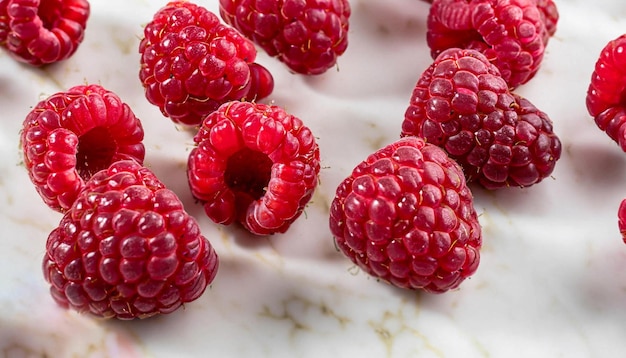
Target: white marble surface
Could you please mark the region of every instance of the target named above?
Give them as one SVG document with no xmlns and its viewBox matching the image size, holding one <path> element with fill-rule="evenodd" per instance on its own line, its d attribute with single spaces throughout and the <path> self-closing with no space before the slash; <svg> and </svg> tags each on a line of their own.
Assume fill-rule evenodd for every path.
<svg viewBox="0 0 626 358">
<path fill-rule="evenodd" d="M 268 238 L 253 238 L 237 228 L 222 228 L 211 223 L 189 195 L 184 168 L 192 142 L 190 132 L 178 129 L 145 100 L 138 78 L 138 44 L 143 26 L 165 1 L 143 0 L 94 0 L 84 43 L 72 59 L 41 71 L 17 64 L 4 53 L 0 53 L 0 351 L 2 357 L 360 357 L 623 357 L 626 344 L 626 249 L 617 229 L 616 214 L 619 202 L 626 196 L 626 155 L 597 128 L 586 112 L 584 101 L 591 71 L 603 44 L 626 31 L 626 4 L 621 0 L 556 0 L 561 16 L 556 34 L 549 44 L 542 67 L 534 80 L 516 90 L 550 115 L 565 148 L 552 177 L 533 187 L 488 192 L 475 187 L 476 208 L 485 234 L 479 271 L 456 291 L 432 295 L 397 290 L 367 277 L 336 251 L 327 224 L 328 207 L 337 184 L 370 152 L 398 138 L 403 114 L 415 81 L 431 60 L 425 42 L 425 22 L 428 4 L 418 0 L 352 0 L 350 44 L 337 69 L 312 79 L 290 74 L 277 60 L 259 54 L 258 61 L 274 72 L 277 87 L 269 99 L 303 119 L 318 137 L 322 153 L 321 185 L 306 212 L 286 234 Z M 221 268 L 211 288 L 198 300 L 170 315 L 137 322 L 99 321 L 57 308 L 50 297 L 39 266 L 47 237 L 61 217 L 44 206 L 30 184 L 19 154 L 18 133 L 24 116 L 40 98 L 82 82 L 96 82 L 118 93 L 145 124 L 146 163 L 184 200 L 187 209 L 199 219 L 204 233 L 215 246 L 221 259 Z M 217 1 L 198 0 L 200 4 L 217 11 Z"/>
</svg>

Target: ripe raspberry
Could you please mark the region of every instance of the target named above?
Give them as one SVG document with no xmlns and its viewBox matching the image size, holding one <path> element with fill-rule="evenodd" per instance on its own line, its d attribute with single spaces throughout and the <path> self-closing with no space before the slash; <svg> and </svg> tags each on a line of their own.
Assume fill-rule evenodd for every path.
<svg viewBox="0 0 626 358">
<path fill-rule="evenodd" d="M 218 266 L 218 256 L 206 238 L 202 236 L 196 220 L 186 213 L 181 202 L 175 193 L 166 188 L 152 172 L 133 161 L 120 161 L 97 173 L 88 181 L 75 203 L 48 237 L 43 266 L 44 277 L 51 285 L 50 292 L 55 301 L 61 306 L 105 318 L 134 319 L 172 312 L 185 303 L 195 300 L 203 293 L 216 274 Z"/>
<path fill-rule="evenodd" d="M 624 99 L 626 95 L 626 61 L 626 33 L 608 42 L 602 50 L 595 66 L 588 89 L 586 99 L 586 104 L 589 114 L 594 118 L 597 125 L 600 129 L 606 132 L 608 136 L 619 144 L 622 150 L 626 151 L 626 103 Z"/>
<path fill-rule="evenodd" d="M 106 168 L 115 161 L 129 159 L 142 163 L 144 158 L 145 150 L 142 143 L 144 134 L 142 126 L 129 107 L 114 93 L 98 85 L 77 85 L 64 92 L 59 92 L 38 103 L 25 118 L 20 138 L 24 162 L 30 178 L 39 194 L 47 205 L 55 210 L 63 212 L 71 206 L 86 180 L 98 171 Z"/>
<path fill-rule="evenodd" d="M 225 22 L 239 30 L 242 34 L 251 39 L 270 55 L 276 57 L 296 73 L 311 75 L 321 74 L 336 64 L 337 58 L 343 54 L 347 48 L 348 42 L 349 19 L 351 11 L 348 0 L 316 1 L 276 0 L 220 0 L 220 13 Z"/>
<path fill-rule="evenodd" d="M 549 38 L 553 36 L 556 32 L 558 21 L 560 16 L 556 5 L 553 0 L 536 0 L 536 4 L 541 16 L 542 21 L 545 25 L 546 33 L 543 39 L 546 45 L 549 39 Z"/>
<path fill-rule="evenodd" d="M 227 225 L 237 221 L 253 234 L 266 235 L 285 232 L 300 215 L 311 197 L 317 184 L 320 167 L 319 148 L 311 131 L 297 118 L 287 113 L 281 107 L 244 102 L 231 102 L 223 105 L 215 112 L 206 117 L 194 140 L 197 146 L 191 151 L 188 162 L 188 174 L 189 184 L 194 197 L 203 203 L 206 214 L 215 222 Z"/>
<path fill-rule="evenodd" d="M 52 63 L 66 59 L 73 55 L 84 38 L 84 33 L 90 12 L 88 0 L 0 0 L 0 45 L 6 48 L 12 56 L 19 61 L 38 66 Z"/>
<path fill-rule="evenodd" d="M 427 20 L 427 42 L 431 50 L 432 57 L 436 58 L 443 50 L 454 47 L 480 51 L 498 67 L 502 76 L 512 89 L 530 80 L 538 70 L 544 54 L 547 30 L 535 0 L 435 0 L 431 5 Z"/>
<path fill-rule="evenodd" d="M 199 125 L 203 117 L 217 109 L 221 104 L 233 100 L 259 100 L 269 95 L 273 89 L 273 79 L 268 70 L 254 62 L 256 55 L 254 44 L 234 29 L 221 23 L 217 16 L 205 8 L 187 1 L 172 1 L 158 11 L 144 30 L 144 38 L 140 41 L 141 65 L 139 77 L 145 89 L 145 94 L 149 102 L 159 107 L 162 113 L 176 123 L 187 125 Z"/>
<path fill-rule="evenodd" d="M 440 146 L 463 167 L 468 181 L 477 181 L 489 189 L 510 186 L 526 187 L 534 184 L 551 174 L 561 153 L 561 142 L 553 132 L 552 122 L 546 114 L 540 111 L 527 100 L 509 91 L 506 83 L 495 66 L 489 62 L 487 58 L 477 51 L 451 48 L 442 52 L 424 72 L 415 87 L 402 126 L 401 136 L 416 136 L 425 138 L 427 142 Z"/>
<path fill-rule="evenodd" d="M 620 204 L 618 211 L 618 226 L 624 243 L 626 243 L 626 199 L 624 199 Z"/>
<path fill-rule="evenodd" d="M 416 137 L 408 137 L 399 140 L 379 150 L 355 167 L 351 175 L 338 186 L 331 208 L 329 224 L 337 245 L 340 251 L 367 273 L 402 288 L 419 289 L 434 293 L 441 293 L 457 287 L 477 270 L 480 261 L 481 229 L 473 204 L 473 197 L 465 181 L 462 170 L 443 150 Z"/>
</svg>

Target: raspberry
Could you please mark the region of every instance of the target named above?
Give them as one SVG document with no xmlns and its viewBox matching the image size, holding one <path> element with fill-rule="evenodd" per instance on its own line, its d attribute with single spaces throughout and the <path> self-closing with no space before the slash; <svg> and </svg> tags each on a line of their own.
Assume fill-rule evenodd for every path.
<svg viewBox="0 0 626 358">
<path fill-rule="evenodd" d="M 129 159 L 142 163 L 145 155 L 143 140 L 144 132 L 141 124 L 129 107 L 114 93 L 98 85 L 77 85 L 64 92 L 59 92 L 38 103 L 25 118 L 20 136 L 24 162 L 30 178 L 44 202 L 52 209 L 63 212 L 72 205 L 78 193 L 84 187 L 84 181 L 100 170 L 107 168 L 110 164 L 118 160 Z"/>
<path fill-rule="evenodd" d="M 424 72 L 415 87 L 402 126 L 401 136 L 417 136 L 425 138 L 427 142 L 440 146 L 463 167 L 468 181 L 477 181 L 489 189 L 510 186 L 526 187 L 537 183 L 551 174 L 561 153 L 560 139 L 554 134 L 551 119 L 527 100 L 509 91 L 506 83 L 495 66 L 483 55 L 475 50 L 451 48 L 442 52 Z"/>
<path fill-rule="evenodd" d="M 461 169 L 443 150 L 416 137 L 408 137 L 399 140 L 379 150 L 355 167 L 351 174 L 338 187 L 331 207 L 329 224 L 339 250 L 364 271 L 398 287 L 440 293 L 456 288 L 477 270 L 480 261 L 481 229 L 474 207 L 472 194 L 467 186 Z"/>
<path fill-rule="evenodd" d="M 225 22 L 231 25 L 252 40 L 271 56 L 276 57 L 296 73 L 314 75 L 323 73 L 336 64 L 337 58 L 343 54 L 347 48 L 348 42 L 349 19 L 351 11 L 348 0 L 318 1 L 276 0 L 220 0 L 220 13 Z"/>
<path fill-rule="evenodd" d="M 618 211 L 618 226 L 624 243 L 626 243 L 626 199 L 624 199 L 620 204 Z"/>
<path fill-rule="evenodd" d="M 553 0 L 536 0 L 536 4 L 541 16 L 542 21 L 545 26 L 545 34 L 543 38 L 545 44 L 547 44 L 549 38 L 553 36 L 556 32 L 558 21 L 560 16 L 556 5 Z"/>
<path fill-rule="evenodd" d="M 597 125 L 600 129 L 606 132 L 608 136 L 619 144 L 622 150 L 626 151 L 626 103 L 624 99 L 626 95 L 626 62 L 626 33 L 608 42 L 602 50 L 595 66 L 588 89 L 586 99 L 586 104 L 589 114 L 594 118 Z"/>
<path fill-rule="evenodd" d="M 186 213 L 181 202 L 174 192 L 166 188 L 152 172 L 133 161 L 120 161 L 97 173 L 88 181 L 75 203 L 48 237 L 43 265 L 44 278 L 51 284 L 50 292 L 54 300 L 63 307 L 105 318 L 131 319 L 148 317 L 172 312 L 185 303 L 193 301 L 199 297 L 216 275 L 219 260 L 216 253 L 206 238 L 201 235 L 199 227 L 195 219 Z"/>
<path fill-rule="evenodd" d="M 145 89 L 145 95 L 149 102 L 159 107 L 162 113 L 176 123 L 187 125 L 199 125 L 203 117 L 217 109 L 220 105 L 231 100 L 259 100 L 269 95 L 273 89 L 273 79 L 268 70 L 258 64 L 254 64 L 256 50 L 253 43 L 244 37 L 236 30 L 222 23 L 216 15 L 205 8 L 187 1 L 172 1 L 155 13 L 153 19 L 144 29 L 144 36 L 139 45 L 139 51 L 141 55 L 139 77 Z"/>
<path fill-rule="evenodd" d="M 90 14 L 90 7 L 87 0 L 0 0 L 0 46 L 4 46 L 16 60 L 38 66 L 57 62 L 68 58 L 74 54 L 83 39 L 87 21 Z"/>
<path fill-rule="evenodd" d="M 477 50 L 481 52 L 497 66 L 502 76 L 512 89 L 529 81 L 536 74 L 542 61 L 546 44 L 543 39 L 547 37 L 546 26 L 542 20 L 542 14 L 538 9 L 535 0 L 435 0 L 431 5 L 427 20 L 427 42 L 431 50 L 432 57 L 436 58 L 443 50 L 454 47 Z"/>
<path fill-rule="evenodd" d="M 287 113 L 281 107 L 245 102 L 231 102 L 223 105 L 216 111 L 207 116 L 194 139 L 196 146 L 191 152 L 188 161 L 188 179 L 193 196 L 203 204 L 206 213 L 214 222 L 228 225 L 237 221 L 253 234 L 266 235 L 285 232 L 300 215 L 311 198 L 317 184 L 320 167 L 319 148 L 311 131 L 296 117 Z"/>
</svg>

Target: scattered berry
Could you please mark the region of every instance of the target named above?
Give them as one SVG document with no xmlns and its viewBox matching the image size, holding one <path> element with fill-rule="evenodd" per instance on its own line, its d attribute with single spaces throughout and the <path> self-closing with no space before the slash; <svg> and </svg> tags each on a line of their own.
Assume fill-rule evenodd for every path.
<svg viewBox="0 0 626 358">
<path fill-rule="evenodd" d="M 338 187 L 330 211 L 330 228 L 340 251 L 367 273 L 402 288 L 419 289 L 435 293 L 441 293 L 458 287 L 463 280 L 475 273 L 480 262 L 481 229 L 473 204 L 473 198 L 464 178 L 462 170 L 443 150 L 416 137 L 408 137 L 399 140 L 375 152 L 356 167 L 351 174 Z"/>
<path fill-rule="evenodd" d="M 484 55 L 475 50 L 451 48 L 442 52 L 424 72 L 415 87 L 402 126 L 401 136 L 416 136 L 425 138 L 427 142 L 440 146 L 463 167 L 468 181 L 477 181 L 489 189 L 510 186 L 526 187 L 537 183 L 551 174 L 561 153 L 561 142 L 553 132 L 552 122 L 546 114 L 540 111 L 527 100 L 511 92 L 498 70 Z"/>
<path fill-rule="evenodd" d="M 6 48 L 12 56 L 19 61 L 37 66 L 54 63 L 68 58 L 74 54 L 83 39 L 87 21 L 90 13 L 90 7 L 87 0 L 0 0 L 0 46 Z"/>
<path fill-rule="evenodd" d="M 626 102 L 624 98 L 626 94 L 626 43 L 626 33 L 608 42 L 602 50 L 595 66 L 588 89 L 586 99 L 586 104 L 589 114 L 594 118 L 597 125 L 600 129 L 606 132 L 609 137 L 619 144 L 622 150 L 626 151 Z"/>
<path fill-rule="evenodd" d="M 276 57 L 296 73 L 314 75 L 323 73 L 336 64 L 337 58 L 343 54 L 347 48 L 348 42 L 349 19 L 351 10 L 348 0 L 318 1 L 276 0 L 220 0 L 220 13 L 225 22 L 239 30 L 242 34 L 251 39 L 270 55 Z"/>
<path fill-rule="evenodd" d="M 236 30 L 222 23 L 216 15 L 205 8 L 188 1 L 172 1 L 158 11 L 144 29 L 144 37 L 138 46 L 141 57 L 140 79 L 145 89 L 145 95 L 149 102 L 159 107 L 162 113 L 176 123 L 187 125 L 199 125 L 203 117 L 217 109 L 221 104 L 233 100 L 260 100 L 272 92 L 274 83 L 270 72 L 259 64 L 253 64 L 256 57 L 255 45 Z"/>
<path fill-rule="evenodd" d="M 311 131 L 296 117 L 287 113 L 281 107 L 247 102 L 231 102 L 223 105 L 216 111 L 207 116 L 194 139 L 196 147 L 191 151 L 188 162 L 188 179 L 193 196 L 203 204 L 206 213 L 214 222 L 228 225 L 237 221 L 253 234 L 266 235 L 285 232 L 300 215 L 311 198 L 318 181 L 320 167 L 319 148 Z"/>
<path fill-rule="evenodd" d="M 144 158 L 145 150 L 142 143 L 144 134 L 142 126 L 129 107 L 114 93 L 98 85 L 77 85 L 64 92 L 59 92 L 38 103 L 25 118 L 20 138 L 24 162 L 30 178 L 39 194 L 47 205 L 53 209 L 62 212 L 71 207 L 78 193 L 84 187 L 84 181 L 88 179 L 95 173 L 106 168 L 115 161 L 129 159 L 142 163 Z"/>
<path fill-rule="evenodd" d="M 218 264 L 218 256 L 206 238 L 201 235 L 199 227 L 195 219 L 186 213 L 181 202 L 175 193 L 165 187 L 152 172 L 133 161 L 120 161 L 97 173 L 88 181 L 75 203 L 48 237 L 43 266 L 44 277 L 51 285 L 51 295 L 58 304 L 64 307 L 106 318 L 131 319 L 148 317 L 172 312 L 185 303 L 193 301 L 199 297 L 216 275 Z"/>
<path fill-rule="evenodd" d="M 534 0 L 434 0 L 430 8 L 427 20 L 427 42 L 431 50 L 432 57 L 435 58 L 446 49 L 454 47 L 477 50 L 482 53 L 496 65 L 509 87 L 514 88 L 529 81 L 537 72 L 544 56 L 545 44 L 544 39 L 547 35 L 546 26 L 543 21 L 543 16 Z"/>
</svg>

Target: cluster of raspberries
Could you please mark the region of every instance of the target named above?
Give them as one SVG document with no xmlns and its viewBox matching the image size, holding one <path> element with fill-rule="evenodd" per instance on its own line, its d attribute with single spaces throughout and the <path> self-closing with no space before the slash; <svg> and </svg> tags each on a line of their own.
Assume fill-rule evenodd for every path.
<svg viewBox="0 0 626 358">
<path fill-rule="evenodd" d="M 396 286 L 439 293 L 455 288 L 475 272 L 479 264 L 482 236 L 468 183 L 475 182 L 489 190 L 507 187 L 529 187 L 550 176 L 561 153 L 561 142 L 554 132 L 551 119 L 526 99 L 513 92 L 515 88 L 531 80 L 539 69 L 547 43 L 556 30 L 558 12 L 552 0 L 432 0 L 428 13 L 426 38 L 434 62 L 421 74 L 414 88 L 401 127 L 401 139 L 368 156 L 339 186 L 331 206 L 330 227 L 339 249 L 359 267 L 372 275 Z"/>
<path fill-rule="evenodd" d="M 277 106 L 256 102 L 272 93 L 275 80 L 266 68 L 254 62 L 256 55 L 254 40 L 294 71 L 305 75 L 318 75 L 333 66 L 346 48 L 350 8 L 346 0 L 325 3 L 221 1 L 222 22 L 217 15 L 189 1 L 173 1 L 160 8 L 146 26 L 138 50 L 142 56 L 137 70 L 147 98 L 175 123 L 198 129 L 188 159 L 187 177 L 192 195 L 202 204 L 208 217 L 219 224 L 239 223 L 255 236 L 283 233 L 302 213 L 317 186 L 320 167 L 320 152 L 314 135 L 304 122 Z M 134 319 L 172 312 L 182 305 L 198 299 L 215 277 L 220 263 L 216 251 L 200 231 L 197 221 L 184 210 L 181 200 L 143 163 L 145 155 L 143 124 L 116 94 L 97 84 L 82 84 L 54 94 L 38 102 L 25 117 L 20 137 L 24 165 L 35 188 L 45 204 L 63 215 L 58 227 L 49 234 L 43 264 L 44 277 L 50 284 L 51 295 L 59 305 L 105 318 Z M 4 47 L 18 60 L 41 67 L 69 58 L 81 43 L 89 14 L 87 1 L 13 1 L 0 1 L 0 38 Z M 263 36 L 253 36 L 246 28 L 246 21 L 257 17 Z"/>
<path fill-rule="evenodd" d="M 472 181 L 490 190 L 509 187 L 527 188 L 550 176 L 561 153 L 561 143 L 547 114 L 513 91 L 537 74 L 547 45 L 555 32 L 559 15 L 553 0 L 429 0 L 426 38 L 433 60 L 417 80 L 402 121 L 399 139 L 370 154 L 338 185 L 330 208 L 329 226 L 338 250 L 366 273 L 398 287 L 441 293 L 455 288 L 478 270 L 482 234 L 469 185 Z M 347 48 L 350 11 L 349 1 L 304 2 L 283 0 L 220 0 L 219 15 L 189 1 L 175 0 L 162 7 L 145 27 L 138 49 L 141 55 L 138 73 L 147 99 L 174 123 L 196 129 L 194 147 L 188 155 L 187 176 L 190 190 L 213 222 L 226 225 L 237 223 L 256 236 L 283 233 L 300 217 L 316 189 L 320 168 L 320 149 L 309 127 L 279 106 L 259 103 L 273 93 L 274 79 L 270 71 L 256 62 L 257 46 L 286 65 L 293 74 L 316 76 L 333 67 Z M 100 86 L 86 84 L 54 94 L 36 105 L 25 118 L 21 138 L 25 167 L 44 203 L 64 216 L 48 238 L 43 267 L 53 297 L 60 305 L 99 316 L 134 319 L 170 312 L 200 296 L 215 277 L 219 264 L 216 252 L 177 197 L 144 165 L 143 124 L 117 95 Z M 0 43 L 18 60 L 39 66 L 68 58 L 81 43 L 90 9 L 86 1 L 11 1 L 0 1 Z M 623 67 L 625 38 L 620 36 L 603 50 L 590 84 L 587 105 L 599 126 L 626 150 Z M 626 202 L 620 209 L 620 228 L 626 233 Z"/>
</svg>

